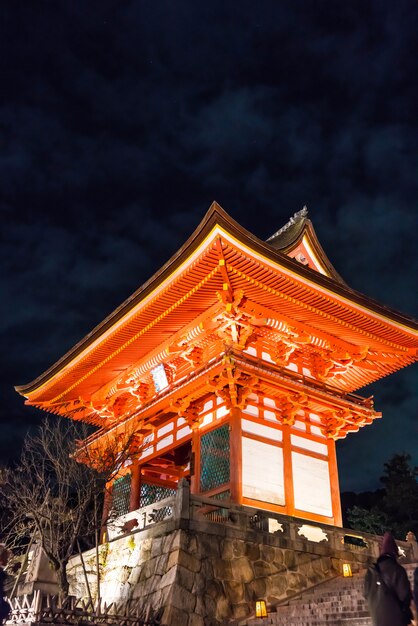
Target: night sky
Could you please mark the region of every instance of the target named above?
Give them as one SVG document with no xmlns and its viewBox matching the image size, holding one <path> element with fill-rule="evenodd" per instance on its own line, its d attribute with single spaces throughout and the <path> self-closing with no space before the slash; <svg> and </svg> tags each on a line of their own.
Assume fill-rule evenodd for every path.
<svg viewBox="0 0 418 626">
<path fill-rule="evenodd" d="M 0 7 L 1 39 L 0 161 L 1 269 L 0 462 L 15 458 L 27 429 L 40 421 L 41 413 L 25 406 L 12 386 L 30 382 L 69 349 L 165 263 L 196 227 L 214 199 L 240 224 L 264 240 L 306 204 L 318 236 L 332 263 L 350 286 L 406 314 L 418 316 L 418 179 L 418 3 L 414 0 L 281 1 L 227 0 L 113 1 L 3 0 Z M 375 394 L 375 406 L 385 417 L 337 445 L 342 488 L 358 490 L 378 487 L 384 461 L 395 452 L 410 452 L 418 465 L 418 369 L 416 365 L 362 391 L 363 395 Z"/>
</svg>

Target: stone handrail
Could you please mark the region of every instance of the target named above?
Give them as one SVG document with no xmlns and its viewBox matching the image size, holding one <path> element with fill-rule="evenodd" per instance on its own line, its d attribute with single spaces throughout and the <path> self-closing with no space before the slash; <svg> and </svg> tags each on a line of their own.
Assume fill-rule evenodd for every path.
<svg viewBox="0 0 418 626">
<path fill-rule="evenodd" d="M 298 549 L 303 541 L 303 549 L 309 552 L 309 548 L 319 544 L 334 552 L 362 553 L 370 558 L 376 559 L 379 555 L 379 549 L 381 540 L 379 536 L 351 529 L 347 529 L 322 523 L 284 515 L 277 513 L 234 504 L 230 501 L 191 495 L 190 500 L 190 519 L 218 523 L 246 531 L 250 530 L 268 533 L 285 540 L 289 546 Z M 418 542 L 397 541 L 402 563 L 418 561 Z"/>
<path fill-rule="evenodd" d="M 109 521 L 107 527 L 108 539 L 112 540 L 126 533 L 145 529 L 157 523 L 174 517 L 176 503 L 178 498 L 175 495 L 170 497 L 135 510 L 123 515 Z"/>
<path fill-rule="evenodd" d="M 150 527 L 159 522 L 172 521 L 176 528 L 193 521 L 219 524 L 245 532 L 252 531 L 267 533 L 285 541 L 288 546 L 309 552 L 310 548 L 316 554 L 318 544 L 331 552 L 345 552 L 355 554 L 361 553 L 371 559 L 378 558 L 381 538 L 376 535 L 285 515 L 235 504 L 228 500 L 221 500 L 211 497 L 190 494 L 190 486 L 186 479 L 180 481 L 176 495 L 128 513 L 111 522 L 108 527 L 109 541 L 129 532 L 136 532 Z M 402 563 L 418 561 L 418 542 L 397 541 Z"/>
</svg>

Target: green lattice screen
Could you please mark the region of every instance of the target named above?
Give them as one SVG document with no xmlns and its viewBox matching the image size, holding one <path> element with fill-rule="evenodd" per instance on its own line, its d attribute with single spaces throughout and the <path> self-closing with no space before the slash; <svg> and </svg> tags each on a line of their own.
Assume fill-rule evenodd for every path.
<svg viewBox="0 0 418 626">
<path fill-rule="evenodd" d="M 226 424 L 203 435 L 200 442 L 200 492 L 209 491 L 230 482 L 230 446 L 229 425 Z"/>
<path fill-rule="evenodd" d="M 158 485 L 146 483 L 141 483 L 140 508 L 160 501 L 176 494 L 176 490 L 175 489 Z"/>
<path fill-rule="evenodd" d="M 131 485 L 131 474 L 129 473 L 124 476 L 114 481 L 112 491 L 112 507 L 114 512 L 118 515 L 122 515 L 126 514 L 129 510 L 130 493 Z"/>
</svg>

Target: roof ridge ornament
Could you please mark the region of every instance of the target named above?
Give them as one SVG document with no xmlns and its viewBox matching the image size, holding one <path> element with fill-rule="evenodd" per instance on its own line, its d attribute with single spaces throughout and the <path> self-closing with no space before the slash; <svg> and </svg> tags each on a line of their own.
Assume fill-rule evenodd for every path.
<svg viewBox="0 0 418 626">
<path fill-rule="evenodd" d="M 294 214 L 283 227 L 282 227 L 265 241 L 269 241 L 275 238 L 290 228 L 292 225 L 301 220 L 307 218 L 308 214 L 308 210 L 305 204 L 302 209 L 294 213 Z"/>
</svg>

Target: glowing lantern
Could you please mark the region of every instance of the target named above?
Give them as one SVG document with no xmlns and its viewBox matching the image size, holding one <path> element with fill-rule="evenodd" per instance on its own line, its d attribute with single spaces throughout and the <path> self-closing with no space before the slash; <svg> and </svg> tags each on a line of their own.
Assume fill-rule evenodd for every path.
<svg viewBox="0 0 418 626">
<path fill-rule="evenodd" d="M 266 604 L 264 600 L 258 600 L 260 601 L 256 601 L 256 617 L 267 617 L 267 615 Z"/>
<path fill-rule="evenodd" d="M 346 577 L 351 577 L 352 575 L 351 565 L 348 563 L 343 563 L 343 576 Z"/>
</svg>

